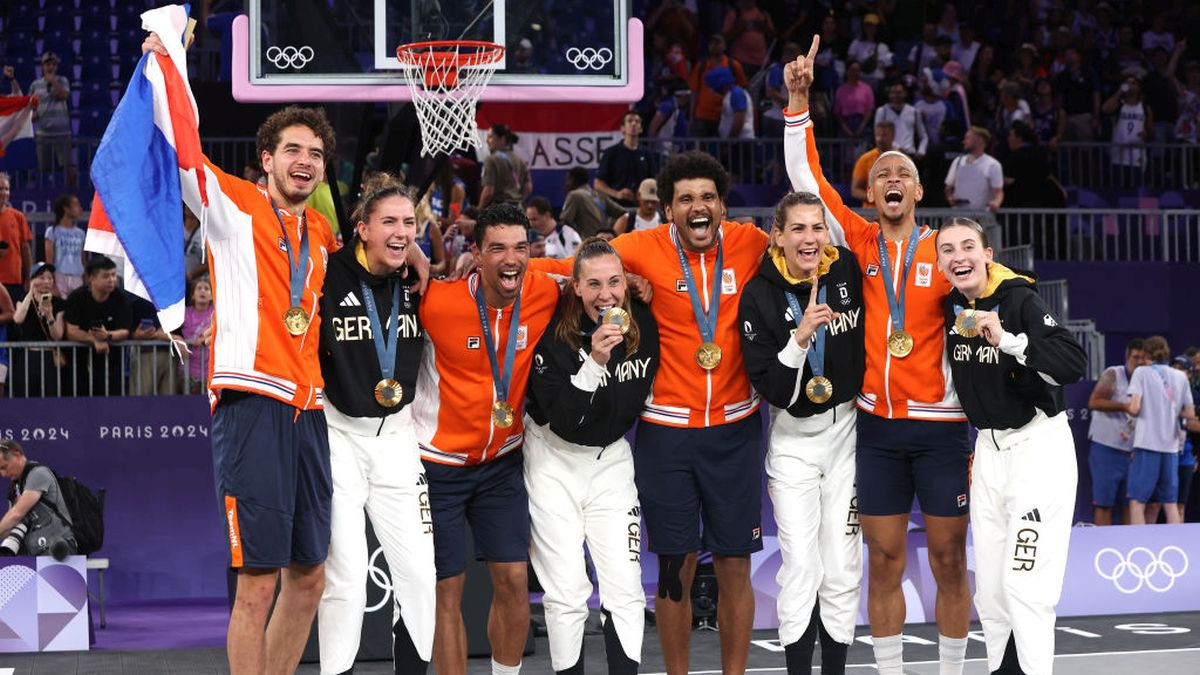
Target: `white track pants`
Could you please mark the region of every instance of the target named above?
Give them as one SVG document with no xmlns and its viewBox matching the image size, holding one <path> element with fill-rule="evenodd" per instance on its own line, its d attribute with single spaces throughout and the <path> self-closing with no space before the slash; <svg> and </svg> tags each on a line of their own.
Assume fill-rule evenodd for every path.
<svg viewBox="0 0 1200 675">
<path fill-rule="evenodd" d="M 545 594 L 543 598 L 553 670 L 564 670 L 578 663 L 592 587 L 586 573 L 583 548 L 585 541 L 597 574 L 601 605 L 610 613 L 616 633 L 628 659 L 640 662 L 644 624 L 645 594 L 641 580 L 641 536 L 640 509 L 634 479 L 634 465 L 629 443 L 623 438 L 603 449 L 571 444 L 526 417 L 524 473 L 529 499 L 532 536 L 530 558 Z"/>
<path fill-rule="evenodd" d="M 781 589 L 777 597 L 780 640 L 785 646 L 799 640 L 809 626 L 815 600 L 819 597 L 821 622 L 831 637 L 847 645 L 853 640 L 862 574 L 862 549 L 855 490 L 856 411 L 851 401 L 812 418 L 795 418 L 785 411 L 773 410 L 766 464 L 768 491 L 773 505 L 783 563 L 776 577 Z"/>
<path fill-rule="evenodd" d="M 431 657 L 435 616 L 435 591 L 434 550 L 427 485 L 408 408 L 389 417 L 380 436 L 362 434 L 367 428 L 337 412 L 326 401 L 326 412 L 329 428 L 333 488 L 331 518 L 331 541 L 325 567 L 325 586 L 318 610 L 321 673 L 328 674 L 340 673 L 352 668 L 358 651 L 365 608 L 369 558 L 366 541 L 364 511 L 368 514 L 390 570 L 393 598 L 419 656 L 427 662 Z M 369 425 L 374 432 L 380 425 L 376 419 Z"/>
<path fill-rule="evenodd" d="M 977 438 L 972 473 L 970 521 L 972 527 L 976 572 L 976 592 L 974 598 L 986 640 L 989 670 L 999 669 L 1010 634 L 1014 635 L 1020 666 L 1027 675 L 1050 674 L 1053 666 L 1055 610 L 1063 584 L 1076 496 L 1077 472 L 1074 442 L 1064 413 L 1048 419 L 1040 410 L 1032 421 L 1020 429 L 1003 431 L 981 430 Z"/>
</svg>

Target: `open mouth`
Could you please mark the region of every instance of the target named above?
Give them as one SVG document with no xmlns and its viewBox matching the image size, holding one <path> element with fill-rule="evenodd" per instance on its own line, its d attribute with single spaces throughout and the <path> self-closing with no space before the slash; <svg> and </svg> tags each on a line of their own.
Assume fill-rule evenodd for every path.
<svg viewBox="0 0 1200 675">
<path fill-rule="evenodd" d="M 952 267 L 952 274 L 959 279 L 964 279 L 970 276 L 974 272 L 974 267 L 970 265 L 961 265 Z"/>
<path fill-rule="evenodd" d="M 892 189 L 885 192 L 884 197 L 884 202 L 887 204 L 900 204 L 903 200 L 903 193 L 897 189 Z"/>
<path fill-rule="evenodd" d="M 819 254 L 819 247 L 811 247 L 809 248 L 801 248 L 797 250 L 797 257 L 800 262 L 811 263 L 817 261 Z"/>
<path fill-rule="evenodd" d="M 499 282 L 502 289 L 514 292 L 519 288 L 521 280 L 521 269 L 506 269 L 499 272 Z"/>
<path fill-rule="evenodd" d="M 703 235 L 707 233 L 712 223 L 711 216 L 703 215 L 692 218 L 688 222 L 688 226 L 693 233 L 697 235 Z"/>
<path fill-rule="evenodd" d="M 406 250 L 407 244 L 406 242 L 388 242 L 387 245 L 388 250 L 395 253 L 402 253 Z"/>
</svg>

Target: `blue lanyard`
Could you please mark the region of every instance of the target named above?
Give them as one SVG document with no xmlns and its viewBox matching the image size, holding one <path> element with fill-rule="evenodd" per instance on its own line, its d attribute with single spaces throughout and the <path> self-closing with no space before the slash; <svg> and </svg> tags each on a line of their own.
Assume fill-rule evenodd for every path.
<svg viewBox="0 0 1200 675">
<path fill-rule="evenodd" d="M 306 214 L 301 217 L 301 238 L 299 255 L 298 259 L 294 259 L 289 237 L 275 202 L 272 198 L 270 202 L 273 211 L 281 228 L 282 239 L 285 251 L 288 257 L 288 265 L 290 272 L 290 290 L 291 306 L 301 306 L 304 283 L 304 274 L 303 270 L 309 258 L 309 241 Z"/>
<path fill-rule="evenodd" d="M 717 252 L 716 265 L 712 279 L 708 312 L 704 314 L 698 289 L 679 240 L 677 232 L 673 228 L 672 233 L 673 242 L 687 286 L 695 318 L 704 342 L 713 343 L 719 306 L 720 294 L 720 282 L 723 264 L 723 252 L 722 241 L 719 235 L 717 241 Z"/>
<path fill-rule="evenodd" d="M 393 379 L 398 345 L 399 306 L 400 286 L 395 280 L 391 281 L 392 289 L 392 302 L 387 336 L 385 341 L 379 315 L 372 291 L 364 281 L 360 280 L 364 303 L 367 313 L 374 343 L 380 365 L 382 379 Z"/>
<path fill-rule="evenodd" d="M 815 343 L 812 347 L 812 358 L 808 359 L 814 377 L 823 376 L 826 339 L 827 335 L 826 326 L 820 326 L 815 333 Z M 784 295 L 791 309 L 794 321 L 798 327 L 803 319 L 803 311 L 798 300 L 793 293 L 785 290 Z M 820 287 L 818 291 L 818 303 L 825 304 L 827 295 L 827 287 Z"/>
<path fill-rule="evenodd" d="M 880 258 L 880 265 L 889 306 L 891 323 L 895 330 L 903 330 L 905 326 L 905 311 L 906 281 L 917 247 L 919 236 L 918 228 L 914 225 L 913 231 L 909 238 L 905 248 L 903 265 L 899 282 L 900 289 L 898 298 L 893 284 L 890 260 L 885 240 L 881 231 L 877 239 Z"/>
<path fill-rule="evenodd" d="M 505 368 L 502 373 L 499 367 L 495 351 L 493 337 L 488 318 L 488 314 L 483 292 L 481 288 L 477 288 L 474 295 L 485 340 L 498 401 L 507 401 L 509 388 L 514 367 L 516 343 L 516 337 L 519 327 L 519 321 L 521 301 L 521 294 L 518 295 L 513 308 L 505 352 Z M 484 283 L 480 277 L 479 284 Z"/>
</svg>

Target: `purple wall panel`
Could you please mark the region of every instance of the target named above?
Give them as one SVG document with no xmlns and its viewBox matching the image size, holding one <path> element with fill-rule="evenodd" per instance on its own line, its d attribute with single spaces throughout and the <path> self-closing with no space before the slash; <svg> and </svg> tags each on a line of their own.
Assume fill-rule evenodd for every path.
<svg viewBox="0 0 1200 675">
<path fill-rule="evenodd" d="M 224 571 L 226 560 L 221 515 L 215 496 L 208 431 L 210 419 L 206 397 L 194 396 L 51 399 L 0 399 L 0 436 L 18 440 L 31 458 L 45 463 L 61 474 L 74 475 L 94 490 L 107 487 L 105 546 L 95 555 L 109 558 L 111 566 L 105 576 L 107 599 L 113 602 L 178 598 L 222 597 L 226 594 Z"/>
</svg>

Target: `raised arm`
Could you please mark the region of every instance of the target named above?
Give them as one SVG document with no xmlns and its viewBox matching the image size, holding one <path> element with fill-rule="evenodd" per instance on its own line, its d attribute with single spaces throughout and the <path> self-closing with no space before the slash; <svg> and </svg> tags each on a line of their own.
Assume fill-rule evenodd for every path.
<svg viewBox="0 0 1200 675">
<path fill-rule="evenodd" d="M 785 161 L 793 190 L 811 192 L 820 196 L 825 205 L 834 242 L 839 244 L 863 238 L 869 227 L 869 223 L 846 206 L 835 189 L 823 176 L 808 110 L 809 99 L 808 92 L 813 80 L 813 62 L 819 50 L 819 36 L 815 38 L 807 56 L 801 56 L 785 66 L 784 81 L 789 93 L 788 107 L 785 111 Z"/>
</svg>

